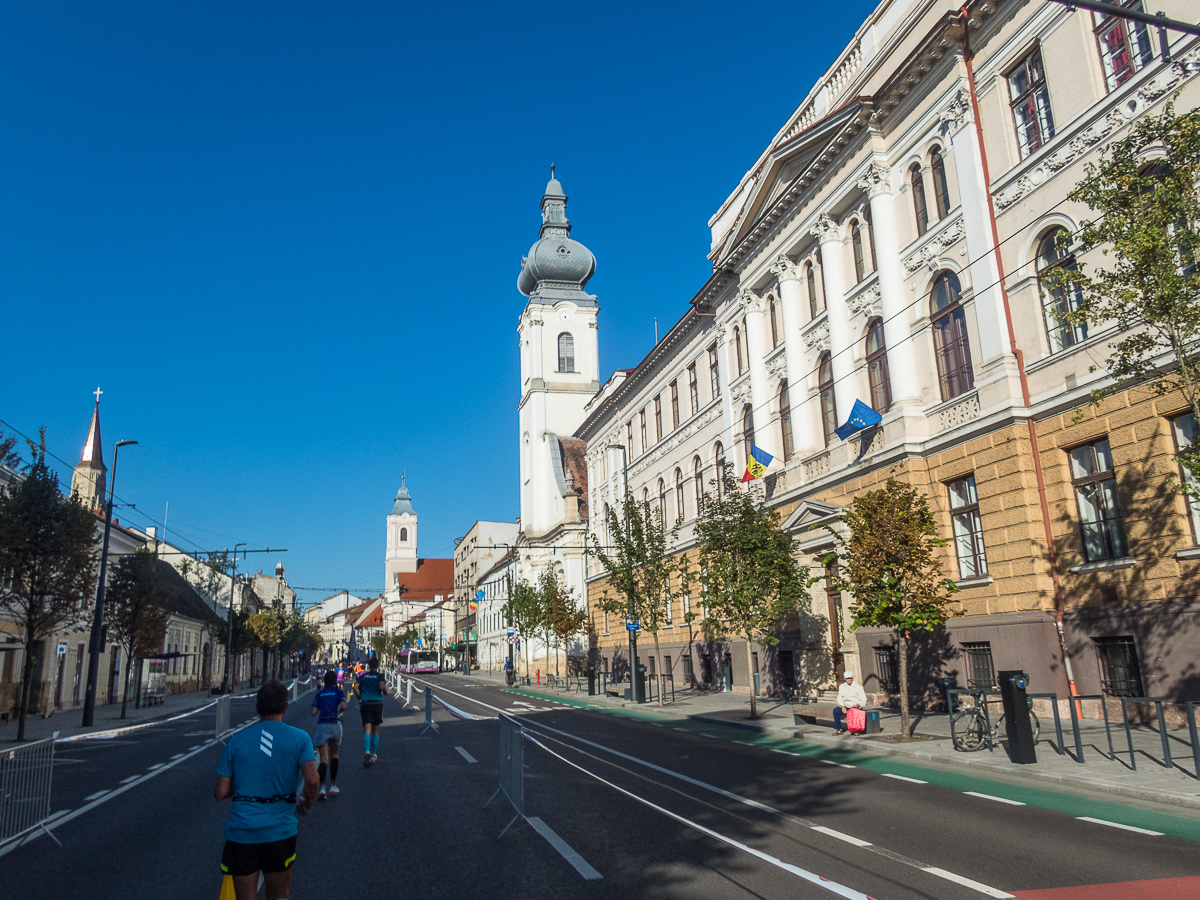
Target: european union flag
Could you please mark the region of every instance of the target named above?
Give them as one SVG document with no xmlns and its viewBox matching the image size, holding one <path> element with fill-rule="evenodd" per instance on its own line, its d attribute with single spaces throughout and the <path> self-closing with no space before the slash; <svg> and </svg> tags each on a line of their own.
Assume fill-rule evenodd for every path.
<svg viewBox="0 0 1200 900">
<path fill-rule="evenodd" d="M 837 436 L 844 441 L 860 430 L 878 424 L 882 421 L 882 415 L 861 401 L 856 399 L 847 422 L 834 430 Z"/>
</svg>

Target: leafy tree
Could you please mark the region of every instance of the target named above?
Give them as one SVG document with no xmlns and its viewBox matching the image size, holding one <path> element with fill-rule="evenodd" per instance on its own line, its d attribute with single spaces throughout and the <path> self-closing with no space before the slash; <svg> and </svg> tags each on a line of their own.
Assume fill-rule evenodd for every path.
<svg viewBox="0 0 1200 900">
<path fill-rule="evenodd" d="M 282 632 L 280 617 L 274 609 L 263 609 L 249 617 L 247 624 L 267 654 L 279 643 Z M 263 676 L 263 684 L 267 679 L 269 666 L 264 663 Z"/>
<path fill-rule="evenodd" d="M 168 618 L 167 612 L 156 603 L 156 591 L 159 581 L 158 556 L 144 547 L 132 554 L 121 556 L 114 564 L 111 580 L 106 591 L 106 608 L 105 617 L 110 634 L 125 651 L 125 690 L 122 697 L 121 719 L 126 718 L 130 678 L 134 662 L 156 653 L 162 645 Z"/>
<path fill-rule="evenodd" d="M 1108 145 L 1098 164 L 1088 164 L 1085 177 L 1075 188 L 1069 198 L 1086 204 L 1097 216 L 1083 223 L 1078 237 L 1081 253 L 1097 247 L 1112 264 L 1061 267 L 1049 274 L 1057 290 L 1080 292 L 1078 309 L 1060 315 L 1071 323 L 1098 326 L 1114 322 L 1120 333 L 1105 363 L 1115 384 L 1092 393 L 1093 404 L 1134 383 L 1148 383 L 1157 396 L 1181 392 L 1200 423 L 1200 271 L 1197 266 L 1200 232 L 1200 109 L 1176 117 L 1171 103 L 1160 116 L 1143 118 L 1126 137 Z M 1200 446 L 1182 447 L 1177 459 L 1194 476 L 1200 476 Z M 1184 490 L 1200 500 L 1200 485 L 1190 478 Z"/>
<path fill-rule="evenodd" d="M 548 639 L 550 634 L 554 635 L 556 650 L 584 631 L 587 623 L 587 614 L 585 609 L 580 609 L 572 593 L 553 569 L 545 569 L 538 577 L 538 591 L 541 596 L 540 606 L 544 613 Z M 555 675 L 560 674 L 558 652 L 555 656 Z"/>
<path fill-rule="evenodd" d="M 14 620 L 22 630 L 26 649 L 19 700 L 17 741 L 24 740 L 30 686 L 35 664 L 42 664 L 33 651 L 36 642 L 45 640 L 62 627 L 81 625 L 96 587 L 96 517 L 59 491 L 57 478 L 46 463 L 44 428 L 39 444 L 29 443 L 32 459 L 24 475 L 0 491 L 0 574 L 0 610 Z"/>
<path fill-rule="evenodd" d="M 940 548 L 946 543 L 937 537 L 936 523 L 926 495 L 918 493 L 916 489 L 890 478 L 885 487 L 855 497 L 849 510 L 841 517 L 849 536 L 839 539 L 841 548 L 825 559 L 826 565 L 837 566 L 833 581 L 836 589 L 850 592 L 854 599 L 851 629 L 866 626 L 891 628 L 896 631 L 902 735 L 911 737 L 907 663 L 907 640 L 912 632 L 932 632 L 941 629 L 949 618 L 963 613 L 949 609 L 949 597 L 958 590 L 956 583 L 941 576 Z"/>
<path fill-rule="evenodd" d="M 370 640 L 370 645 L 378 658 L 384 663 L 390 654 L 391 644 L 391 636 L 385 631 L 379 630 L 372 634 Z"/>
<path fill-rule="evenodd" d="M 15 470 L 20 466 L 21 461 L 19 453 L 15 449 L 19 442 L 15 436 L 6 436 L 0 430 L 0 466 Z"/>
<path fill-rule="evenodd" d="M 529 642 L 532 637 L 544 628 L 545 612 L 543 608 L 542 596 L 538 590 L 524 579 L 519 579 L 512 583 L 504 609 L 505 618 L 513 624 L 514 631 L 521 641 L 525 652 L 526 676 L 530 669 L 529 655 L 530 651 Z"/>
<path fill-rule="evenodd" d="M 779 512 L 766 507 L 764 498 L 756 501 L 752 491 L 740 489 L 729 468 L 722 474 L 723 490 L 716 496 L 706 496 L 695 526 L 700 572 L 708 614 L 702 624 L 709 641 L 735 634 L 747 641 L 747 673 L 752 687 L 754 671 L 750 645 L 774 646 L 780 642 L 776 632 L 785 616 L 800 609 L 808 600 L 809 578 L 798 560 L 791 536 L 782 529 Z M 751 689 L 751 719 L 757 716 L 756 699 Z"/>
<path fill-rule="evenodd" d="M 248 609 L 243 608 L 234 611 L 233 626 L 232 655 L 230 661 L 230 678 L 233 678 L 232 664 L 235 659 L 258 646 L 258 639 L 248 623 L 252 615 Z M 223 647 L 227 646 L 229 629 L 227 617 L 222 616 L 219 623 L 214 626 L 214 632 L 217 642 Z"/>
</svg>

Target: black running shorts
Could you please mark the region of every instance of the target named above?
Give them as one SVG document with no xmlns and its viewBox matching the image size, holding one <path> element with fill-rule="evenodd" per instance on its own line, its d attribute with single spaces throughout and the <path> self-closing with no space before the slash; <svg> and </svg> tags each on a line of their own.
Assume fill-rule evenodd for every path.
<svg viewBox="0 0 1200 900">
<path fill-rule="evenodd" d="M 360 705 L 360 710 L 362 722 L 364 726 L 368 725 L 381 726 L 383 719 L 383 703 L 366 703 Z"/>
<path fill-rule="evenodd" d="M 227 840 L 224 847 L 221 865 L 222 872 L 234 876 L 243 876 L 252 875 L 258 872 L 273 873 L 285 871 L 291 867 L 296 857 L 296 836 L 281 840 L 264 843 L 240 843 Z"/>
</svg>

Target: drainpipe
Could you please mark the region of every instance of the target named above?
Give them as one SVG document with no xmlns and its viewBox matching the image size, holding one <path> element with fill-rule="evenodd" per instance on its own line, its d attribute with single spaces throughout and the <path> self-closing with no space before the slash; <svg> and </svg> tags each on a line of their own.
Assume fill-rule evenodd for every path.
<svg viewBox="0 0 1200 900">
<path fill-rule="evenodd" d="M 1073 697 L 1078 695 L 1069 652 L 1065 643 L 1063 614 L 1065 602 L 1059 574 L 1049 508 L 1035 422 L 1030 413 L 1027 423 L 1053 588 L 1057 631 L 1062 659 L 1070 693 Z M 985 189 L 989 211 L 997 269 L 999 273 L 999 287 L 1004 308 L 1011 350 L 1017 363 L 1023 402 L 1028 411 L 1031 401 L 1023 354 L 1016 341 L 997 224 L 994 203 L 989 189 Z M 990 188 L 991 181 L 977 96 L 969 31 L 970 17 L 966 3 L 960 10 L 964 24 L 964 58 L 977 140 L 979 144 L 985 188 Z"/>
</svg>

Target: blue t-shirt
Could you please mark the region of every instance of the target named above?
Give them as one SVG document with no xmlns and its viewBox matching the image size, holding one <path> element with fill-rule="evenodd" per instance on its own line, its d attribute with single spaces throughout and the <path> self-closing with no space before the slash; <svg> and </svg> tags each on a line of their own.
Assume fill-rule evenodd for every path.
<svg viewBox="0 0 1200 900">
<path fill-rule="evenodd" d="M 357 680 L 360 692 L 360 700 L 361 704 L 383 703 L 383 694 L 380 686 L 384 681 L 384 675 L 377 671 L 368 671 L 359 675 Z"/>
<path fill-rule="evenodd" d="M 340 704 L 346 701 L 346 696 L 340 687 L 333 686 L 324 688 L 315 695 L 312 706 L 318 709 L 318 721 L 322 723 L 328 722 L 335 723 L 339 721 L 339 710 Z"/>
<path fill-rule="evenodd" d="M 277 721 L 262 721 L 230 739 L 216 770 L 218 776 L 232 777 L 234 797 L 231 815 L 225 829 L 225 839 L 239 843 L 264 843 L 286 839 L 297 834 L 297 821 L 293 803 L 283 799 L 268 803 L 236 799 L 240 797 L 270 798 L 295 794 L 302 775 L 300 770 L 303 763 L 316 760 L 311 738 L 306 732 Z"/>
</svg>

